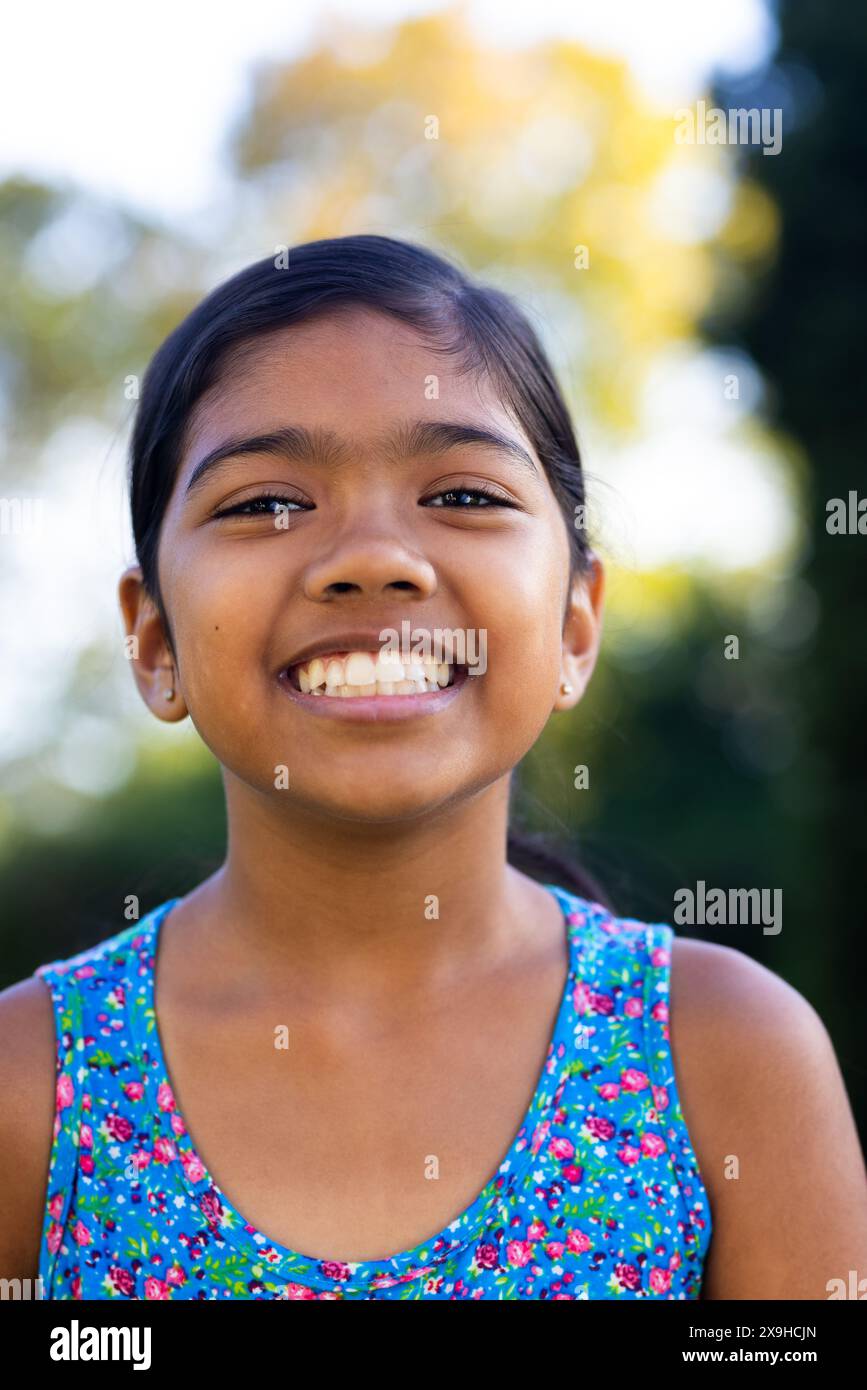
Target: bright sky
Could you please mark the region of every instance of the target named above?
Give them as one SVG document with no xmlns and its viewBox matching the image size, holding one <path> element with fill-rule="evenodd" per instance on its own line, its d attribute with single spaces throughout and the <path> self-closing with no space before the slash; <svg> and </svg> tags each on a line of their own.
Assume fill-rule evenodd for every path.
<svg viewBox="0 0 867 1390">
<path fill-rule="evenodd" d="M 314 0 L 249 0 L 228 7 L 153 0 L 145 7 L 119 6 L 116 0 L 80 0 L 76 5 L 7 8 L 0 59 L 0 179 L 16 173 L 78 184 L 174 225 L 201 216 L 230 186 L 221 162 L 221 144 L 231 119 L 244 104 L 251 63 L 260 58 L 291 58 L 324 34 L 350 54 L 365 51 L 354 25 L 375 25 L 443 7 L 418 0 L 335 0 L 327 11 Z M 51 772 L 72 787 L 97 794 L 124 780 L 131 751 L 124 720 L 147 722 L 121 651 L 116 579 L 130 559 L 121 444 L 97 422 L 69 420 L 44 450 L 63 465 L 46 470 L 44 527 L 39 535 L 4 536 L 0 615 L 4 669 L 16 675 L 0 687 L 0 761 L 57 743 Z M 722 360 L 696 348 L 688 360 L 662 362 L 647 399 L 642 443 L 615 457 L 593 457 L 589 469 L 604 474 L 603 500 L 614 498 L 614 548 L 635 567 L 710 559 L 723 571 L 759 561 L 790 539 L 792 519 L 776 464 L 738 434 L 758 386 L 749 364 Z M 471 0 L 464 12 L 486 43 L 523 45 L 548 35 L 579 38 L 593 48 L 624 57 L 649 96 L 673 111 L 704 91 L 714 68 L 749 69 L 770 51 L 776 33 L 761 0 L 730 0 L 712 10 L 694 0 L 535 0 L 530 6 Z M 115 634 L 118 652 L 105 673 L 106 714 L 64 719 L 63 692 L 68 671 L 84 647 Z M 720 400 L 721 374 L 737 370 L 744 384 L 740 405 Z M 39 806 L 40 824 L 64 814 L 56 798 Z M 6 488 L 11 497 L 28 491 L 24 478 Z M 712 189 L 695 204 L 710 208 Z"/>
</svg>

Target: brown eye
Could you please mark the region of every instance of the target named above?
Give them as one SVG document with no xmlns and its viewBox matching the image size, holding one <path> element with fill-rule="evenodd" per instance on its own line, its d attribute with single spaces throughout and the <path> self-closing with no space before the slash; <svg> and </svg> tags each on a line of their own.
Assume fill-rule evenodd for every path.
<svg viewBox="0 0 867 1390">
<path fill-rule="evenodd" d="M 280 509 L 306 510 L 303 506 L 295 500 L 281 495 L 266 493 L 245 500 L 226 509 L 215 513 L 215 518 L 221 518 L 233 515 L 262 516 L 273 518 L 279 515 Z M 271 504 L 280 504 L 273 508 Z"/>
<path fill-rule="evenodd" d="M 456 487 L 447 489 L 427 500 L 424 505 L 446 506 L 451 508 L 468 510 L 477 507 L 500 506 L 511 507 L 515 504 L 509 499 L 487 487 L 479 486 L 471 488 Z M 440 498 L 450 499 L 446 502 L 440 502 Z"/>
</svg>

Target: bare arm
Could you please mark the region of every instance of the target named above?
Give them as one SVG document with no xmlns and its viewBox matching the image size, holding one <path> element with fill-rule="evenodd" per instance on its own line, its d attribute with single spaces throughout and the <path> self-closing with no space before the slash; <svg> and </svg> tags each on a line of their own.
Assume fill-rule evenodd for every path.
<svg viewBox="0 0 867 1390">
<path fill-rule="evenodd" d="M 38 1273 L 39 1252 L 54 1124 L 56 1052 L 55 1031 L 51 998 L 46 984 L 36 977 L 23 981 L 0 993 L 0 1278 L 35 1278 Z"/>
<path fill-rule="evenodd" d="M 848 1280 L 850 1269 L 867 1278 L 867 1175 L 852 1112 L 832 1043 L 819 1015 L 803 997 L 777 975 L 733 948 L 677 938 L 674 945 L 671 990 L 671 1041 L 683 1109 L 712 1205 L 713 1229 L 701 1297 L 711 1300 L 760 1299 L 829 1299 L 829 1280 Z"/>
</svg>

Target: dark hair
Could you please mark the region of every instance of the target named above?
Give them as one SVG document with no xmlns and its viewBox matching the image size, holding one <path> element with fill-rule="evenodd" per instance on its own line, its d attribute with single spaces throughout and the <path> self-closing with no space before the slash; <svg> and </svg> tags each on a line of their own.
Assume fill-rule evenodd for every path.
<svg viewBox="0 0 867 1390">
<path fill-rule="evenodd" d="M 541 460 L 565 520 L 570 548 L 570 578 L 589 569 L 591 560 L 584 520 L 585 496 L 583 472 L 573 425 L 546 354 L 526 316 L 504 291 L 475 282 L 453 262 L 421 246 L 383 236 L 364 234 L 312 241 L 248 266 L 210 292 L 169 335 L 152 358 L 144 377 L 131 440 L 130 489 L 133 536 L 144 585 L 160 613 L 170 648 L 175 653 L 171 629 L 160 591 L 157 558 L 162 521 L 176 477 L 193 406 L 257 337 L 345 306 L 364 305 L 395 317 L 424 335 L 432 351 L 454 357 L 462 373 L 487 372 Z M 508 845 L 509 862 L 537 878 L 552 874 L 581 895 L 601 901 L 600 889 L 590 878 L 538 842 L 510 830 Z"/>
</svg>

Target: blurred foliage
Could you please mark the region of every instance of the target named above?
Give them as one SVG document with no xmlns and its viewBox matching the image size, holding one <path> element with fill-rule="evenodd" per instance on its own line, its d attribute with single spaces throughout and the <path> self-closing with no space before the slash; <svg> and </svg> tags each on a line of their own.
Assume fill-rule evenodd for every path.
<svg viewBox="0 0 867 1390">
<path fill-rule="evenodd" d="M 852 8 L 829 18 L 814 0 L 781 9 L 782 48 L 773 65 L 736 91 L 713 94 L 719 105 L 782 105 L 788 117 L 779 156 L 742 151 L 729 217 L 707 239 L 676 237 L 659 213 L 673 169 L 731 172 L 734 151 L 674 145 L 671 118 L 647 106 L 622 65 L 561 41 L 516 53 L 481 47 L 455 12 L 408 21 L 381 36 L 343 34 L 292 64 L 264 64 L 251 75 L 249 103 L 227 140 L 238 183 L 233 214 L 198 241 L 87 200 L 75 189 L 47 189 L 19 179 L 0 186 L 0 272 L 16 287 L 0 329 L 0 390 L 14 427 L 5 476 L 37 466 L 37 445 L 71 412 L 88 411 L 120 429 L 130 414 L 122 385 L 203 292 L 224 275 L 282 245 L 360 230 L 404 235 L 461 258 L 475 272 L 529 303 L 574 408 L 581 437 L 627 437 L 641 426 L 637 402 L 658 352 L 698 334 L 746 348 L 769 378 L 766 429 L 783 428 L 807 451 L 803 475 L 791 464 L 810 539 L 804 571 L 744 573 L 722 587 L 680 570 L 621 576 L 595 681 L 575 715 L 555 718 L 521 768 L 516 808 L 525 824 L 558 837 L 602 878 L 621 912 L 653 920 L 671 920 L 673 893 L 683 885 L 783 887 L 783 932 L 766 938 L 759 927 L 692 929 L 760 958 L 814 1002 L 834 1038 L 858 1118 L 867 1126 L 862 985 L 864 958 L 857 918 L 865 653 L 857 620 L 862 539 L 825 535 L 824 501 L 859 485 L 863 363 L 863 130 L 855 110 L 867 44 L 867 17 Z M 128 728 L 141 747 L 132 777 L 113 794 L 89 798 L 57 784 L 49 759 L 28 753 L 7 771 L 0 811 L 1 985 L 122 928 L 125 896 L 138 892 L 143 909 L 194 886 L 222 860 L 225 830 L 219 770 L 191 731 L 160 729 L 155 742 L 142 714 Z M 69 707 L 104 706 L 104 691 L 72 664 Z M 592 276 L 574 268 L 575 246 L 590 247 Z M 723 639 L 740 635 L 740 661 L 724 660 Z M 590 767 L 590 789 L 575 791 L 572 768 Z"/>
</svg>

